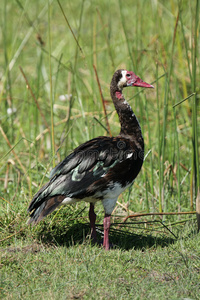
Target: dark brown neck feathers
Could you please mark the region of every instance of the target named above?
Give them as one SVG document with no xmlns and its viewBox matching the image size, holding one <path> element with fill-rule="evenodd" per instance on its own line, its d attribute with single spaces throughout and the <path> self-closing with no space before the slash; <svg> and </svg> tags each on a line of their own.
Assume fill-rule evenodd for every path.
<svg viewBox="0 0 200 300">
<path fill-rule="evenodd" d="M 125 99 L 122 93 L 122 90 L 119 90 L 118 87 L 111 82 L 110 92 L 114 105 L 119 117 L 119 119 L 121 126 L 120 136 L 122 136 L 130 139 L 134 141 L 138 147 L 143 149 L 144 147 L 144 143 L 140 125 L 138 120 L 129 104 L 128 103 Z"/>
</svg>

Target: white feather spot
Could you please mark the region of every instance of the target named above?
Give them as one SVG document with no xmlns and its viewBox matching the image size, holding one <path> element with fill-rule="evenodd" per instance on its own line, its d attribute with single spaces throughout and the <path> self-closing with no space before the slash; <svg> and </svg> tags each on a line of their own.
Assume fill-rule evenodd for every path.
<svg viewBox="0 0 200 300">
<path fill-rule="evenodd" d="M 127 158 L 131 158 L 133 155 L 133 153 L 129 153 L 127 156 Z"/>
<path fill-rule="evenodd" d="M 105 173 L 100 176 L 102 177 L 106 177 L 104 176 L 108 173 Z"/>
</svg>

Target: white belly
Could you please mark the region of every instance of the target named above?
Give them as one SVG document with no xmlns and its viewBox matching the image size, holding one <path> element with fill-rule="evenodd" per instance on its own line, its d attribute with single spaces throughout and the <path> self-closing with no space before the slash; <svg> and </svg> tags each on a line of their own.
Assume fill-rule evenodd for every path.
<svg viewBox="0 0 200 300">
<path fill-rule="evenodd" d="M 93 197 L 89 197 L 81 199 L 77 199 L 68 197 L 65 198 L 62 202 L 63 205 L 72 204 L 78 202 L 83 201 L 95 204 L 98 201 L 100 201 L 99 197 L 100 198 L 104 198 L 101 200 L 106 214 L 111 214 L 116 204 L 117 199 L 118 197 L 130 184 L 124 187 L 121 186 L 118 182 L 114 183 L 111 182 L 106 190 L 96 192 Z"/>
</svg>

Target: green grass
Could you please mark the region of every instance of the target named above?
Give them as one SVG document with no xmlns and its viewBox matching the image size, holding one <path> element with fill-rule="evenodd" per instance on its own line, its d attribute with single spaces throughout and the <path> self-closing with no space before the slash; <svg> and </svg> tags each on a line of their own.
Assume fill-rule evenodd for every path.
<svg viewBox="0 0 200 300">
<path fill-rule="evenodd" d="M 187 298 L 192 299 L 199 299 L 199 290 L 200 286 L 199 279 L 199 255 L 200 243 L 192 231 L 192 227 L 196 226 L 190 222 L 190 226 L 185 226 L 183 235 L 177 225 L 176 230 L 180 234 L 177 241 L 170 239 L 165 235 L 156 234 L 156 237 L 149 233 L 147 234 L 143 233 L 130 236 L 124 234 L 120 243 L 126 243 L 126 239 L 129 238 L 130 250 L 124 250 L 119 247 L 109 252 L 105 252 L 103 249 L 96 246 L 91 246 L 88 239 L 83 239 L 78 243 L 74 245 L 74 241 L 70 240 L 71 246 L 61 242 L 49 244 L 35 239 L 26 241 L 22 239 L 5 248 L 2 254 L 1 263 L 3 267 L 1 278 L 2 295 L 7 299 L 86 299 L 179 299 Z M 76 230 L 82 231 L 77 226 Z"/>
<path fill-rule="evenodd" d="M 199 47 L 199 1 L 97 1 L 34 1 L 4 0 L 0 8 L 1 19 L 0 44 L 0 134 L 1 138 L 0 157 L 0 252 L 1 284 L 0 289 L 3 298 L 60 299 L 170 299 L 199 299 L 199 259 L 200 247 L 195 216 L 149 216 L 123 221 L 126 216 L 135 212 L 186 212 L 194 209 L 199 187 L 199 92 L 198 79 L 200 75 L 198 51 Z M 109 134 L 98 85 L 93 65 L 95 65 L 105 101 L 110 128 L 113 136 L 119 133 L 119 122 L 110 99 L 109 86 L 114 69 L 123 68 L 132 70 L 144 80 L 155 85 L 155 90 L 125 89 L 124 94 L 138 117 L 144 134 L 146 159 L 141 172 L 133 186 L 120 197 L 112 218 L 111 240 L 114 249 L 106 254 L 102 248 L 89 244 L 88 205 L 84 203 L 66 207 L 54 213 L 35 228 L 26 225 L 28 204 L 41 185 L 47 181 L 49 171 L 78 145 L 91 138 Z M 96 208 L 100 240 L 104 211 L 99 203 Z"/>
</svg>

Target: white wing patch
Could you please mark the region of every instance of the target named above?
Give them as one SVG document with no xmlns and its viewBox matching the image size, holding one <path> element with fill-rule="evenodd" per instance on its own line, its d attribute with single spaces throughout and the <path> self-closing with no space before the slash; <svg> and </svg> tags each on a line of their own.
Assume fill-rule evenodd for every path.
<svg viewBox="0 0 200 300">
<path fill-rule="evenodd" d="M 76 202 L 76 199 L 74 199 L 70 197 L 66 197 L 65 200 L 64 198 L 61 204 L 65 205 L 72 204 Z"/>
</svg>

